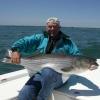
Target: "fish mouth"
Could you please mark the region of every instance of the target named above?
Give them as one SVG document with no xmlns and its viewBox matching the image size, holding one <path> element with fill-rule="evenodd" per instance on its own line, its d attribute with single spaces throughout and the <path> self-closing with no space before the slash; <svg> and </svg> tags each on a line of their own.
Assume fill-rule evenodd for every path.
<svg viewBox="0 0 100 100">
<path fill-rule="evenodd" d="M 99 66 L 99 62 L 98 64 L 97 58 L 94 63 L 93 62 L 89 68 L 90 70 L 94 70 L 98 68 Z"/>
<path fill-rule="evenodd" d="M 96 65 L 91 65 L 89 69 L 90 70 L 94 70 L 98 68 L 100 66 Z"/>
</svg>

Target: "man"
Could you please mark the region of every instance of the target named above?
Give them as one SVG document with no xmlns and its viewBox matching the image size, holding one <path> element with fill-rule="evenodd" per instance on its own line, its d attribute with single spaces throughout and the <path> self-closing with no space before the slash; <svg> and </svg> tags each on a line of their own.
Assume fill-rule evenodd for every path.
<svg viewBox="0 0 100 100">
<path fill-rule="evenodd" d="M 52 17 L 54 18 L 49 18 L 46 23 L 46 29 L 43 33 L 37 34 L 33 34 L 32 36 L 21 39 L 14 43 L 11 49 L 12 50 L 11 59 L 12 63 L 19 63 L 20 61 L 21 55 L 26 54 L 33 55 L 37 53 L 47 54 L 54 53 L 59 54 L 63 54 L 61 53 L 68 55 L 78 55 L 79 53 L 79 51 L 76 45 L 72 41 L 69 36 L 66 35 L 61 32 L 60 27 L 60 20 L 59 22 L 58 18 Z M 51 94 L 54 89 L 62 85 L 63 83 L 62 79 L 62 75 L 59 73 L 50 68 L 45 68 L 38 72 L 31 77 L 20 92 L 19 95 L 19 100 L 47 100 L 48 96 Z"/>
</svg>

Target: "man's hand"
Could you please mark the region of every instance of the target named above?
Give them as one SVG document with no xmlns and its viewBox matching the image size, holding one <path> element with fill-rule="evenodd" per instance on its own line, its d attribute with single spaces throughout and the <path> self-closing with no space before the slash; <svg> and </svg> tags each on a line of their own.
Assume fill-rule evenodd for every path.
<svg viewBox="0 0 100 100">
<path fill-rule="evenodd" d="M 21 63 L 20 62 L 20 53 L 16 51 L 14 52 L 12 52 L 11 55 L 11 62 L 15 64 Z"/>
</svg>

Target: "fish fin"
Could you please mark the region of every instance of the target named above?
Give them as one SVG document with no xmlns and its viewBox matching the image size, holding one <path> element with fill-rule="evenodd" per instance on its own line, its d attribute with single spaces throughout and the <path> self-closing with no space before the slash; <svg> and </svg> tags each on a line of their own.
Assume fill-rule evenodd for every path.
<svg viewBox="0 0 100 100">
<path fill-rule="evenodd" d="M 67 72 L 71 71 L 73 67 L 69 66 L 71 67 L 66 67 L 61 69 L 61 71 L 66 72 Z"/>
</svg>

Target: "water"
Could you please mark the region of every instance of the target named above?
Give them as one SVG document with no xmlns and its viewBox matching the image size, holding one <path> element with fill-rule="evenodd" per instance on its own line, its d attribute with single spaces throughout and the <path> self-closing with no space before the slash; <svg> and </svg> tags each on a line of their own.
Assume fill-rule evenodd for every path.
<svg viewBox="0 0 100 100">
<path fill-rule="evenodd" d="M 67 27 L 63 27 L 61 30 L 66 34 L 70 36 L 74 42 L 76 42 L 77 45 L 82 53 L 85 55 L 96 58 L 100 58 L 100 28 L 83 28 Z M 38 26 L 39 27 L 35 26 L 0 26 L 0 59 L 4 57 L 7 49 L 9 49 L 13 43 L 14 42 L 19 39 L 25 37 L 23 36 L 31 35 L 35 33 L 42 32 L 40 31 L 44 29 L 44 27 Z M 22 66 L 7 64 L 1 63 L 0 61 L 0 74 L 2 74 L 13 71 L 18 70 L 23 68 Z"/>
</svg>

